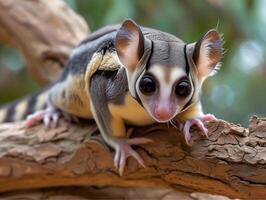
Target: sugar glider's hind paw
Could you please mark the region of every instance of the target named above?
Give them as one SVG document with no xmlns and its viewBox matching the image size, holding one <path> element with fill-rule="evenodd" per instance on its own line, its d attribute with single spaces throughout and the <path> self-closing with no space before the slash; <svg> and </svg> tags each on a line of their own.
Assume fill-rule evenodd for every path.
<svg viewBox="0 0 266 200">
<path fill-rule="evenodd" d="M 210 121 L 217 121 L 217 119 L 214 115 L 210 114 L 206 114 L 208 115 L 204 115 L 203 117 L 197 118 L 188 119 L 188 120 L 181 124 L 180 125 L 180 130 L 182 130 L 186 143 L 189 144 L 189 142 L 191 138 L 190 128 L 194 125 L 195 125 L 201 130 L 201 134 L 206 137 L 208 137 L 208 130 L 205 126 L 204 123 Z"/>
<path fill-rule="evenodd" d="M 43 121 L 46 127 L 50 128 L 54 128 L 56 127 L 61 114 L 60 111 L 52 107 L 49 107 L 44 110 L 39 110 L 32 114 L 27 116 L 25 123 L 25 125 L 28 129 L 29 128 L 36 125 L 37 124 Z"/>
<path fill-rule="evenodd" d="M 32 114 L 27 116 L 27 118 L 25 122 L 25 126 L 28 128 L 29 128 L 43 121 L 43 122 L 47 128 L 56 128 L 58 124 L 59 118 L 62 117 L 67 121 L 70 122 L 77 122 L 79 121 L 77 117 L 62 111 L 53 107 L 49 107 L 44 110 L 36 111 L 36 112 Z"/>
</svg>

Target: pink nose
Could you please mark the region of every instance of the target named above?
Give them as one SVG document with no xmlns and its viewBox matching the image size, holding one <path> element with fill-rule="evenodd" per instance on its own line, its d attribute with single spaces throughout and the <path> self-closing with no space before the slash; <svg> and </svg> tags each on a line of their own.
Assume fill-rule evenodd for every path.
<svg viewBox="0 0 266 200">
<path fill-rule="evenodd" d="M 170 120 L 171 116 L 172 112 L 171 114 L 171 108 L 170 110 L 169 106 L 162 106 L 158 105 L 155 109 L 154 111 L 155 117 L 162 121 L 166 121 Z"/>
</svg>

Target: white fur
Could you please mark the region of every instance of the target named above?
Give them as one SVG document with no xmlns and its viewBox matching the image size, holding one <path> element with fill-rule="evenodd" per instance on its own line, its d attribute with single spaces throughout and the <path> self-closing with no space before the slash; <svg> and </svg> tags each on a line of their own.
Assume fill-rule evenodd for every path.
<svg viewBox="0 0 266 200">
<path fill-rule="evenodd" d="M 160 65 L 155 65 L 150 68 L 149 72 L 153 74 L 159 82 L 160 88 L 160 97 L 162 100 L 166 100 L 169 99 L 171 94 L 174 83 L 182 77 L 186 75 L 185 71 L 181 68 L 177 67 L 171 68 L 167 68 Z M 165 78 L 168 74 L 170 74 L 169 81 L 166 81 Z M 166 70 L 170 70 L 171 72 L 167 74 Z"/>
</svg>

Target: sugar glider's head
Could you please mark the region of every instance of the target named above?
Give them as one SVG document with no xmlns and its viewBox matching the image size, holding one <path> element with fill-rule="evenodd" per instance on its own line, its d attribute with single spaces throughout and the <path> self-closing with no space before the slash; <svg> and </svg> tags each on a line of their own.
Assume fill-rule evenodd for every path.
<svg viewBox="0 0 266 200">
<path fill-rule="evenodd" d="M 129 88 L 131 95 L 138 100 L 153 118 L 158 122 L 168 122 L 194 102 L 198 100 L 202 82 L 213 72 L 219 63 L 222 55 L 222 41 L 219 34 L 216 30 L 209 30 L 198 42 L 187 44 L 172 35 L 151 29 L 140 28 L 133 20 L 125 20 L 116 35 L 115 46 L 118 57 L 123 65 L 126 69 Z"/>
</svg>

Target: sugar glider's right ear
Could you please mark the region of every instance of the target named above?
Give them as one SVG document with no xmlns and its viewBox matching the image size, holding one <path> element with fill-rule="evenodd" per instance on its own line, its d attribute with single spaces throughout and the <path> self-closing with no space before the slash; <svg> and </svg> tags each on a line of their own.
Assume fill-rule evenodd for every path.
<svg viewBox="0 0 266 200">
<path fill-rule="evenodd" d="M 198 41 L 197 41 L 195 45 L 195 49 L 193 55 L 193 59 L 196 65 L 198 74 L 197 74 L 199 78 L 203 78 L 209 76 L 219 63 L 221 59 L 223 50 L 223 43 L 222 39 L 220 35 L 215 29 L 211 29 Z"/>
<path fill-rule="evenodd" d="M 115 41 L 115 46 L 117 53 L 118 56 L 121 62 L 127 69 L 130 73 L 133 73 L 137 68 L 137 64 L 141 58 L 144 52 L 144 37 L 142 32 L 140 28 L 133 20 L 129 19 L 123 22 L 121 28 L 118 30 Z"/>
</svg>

